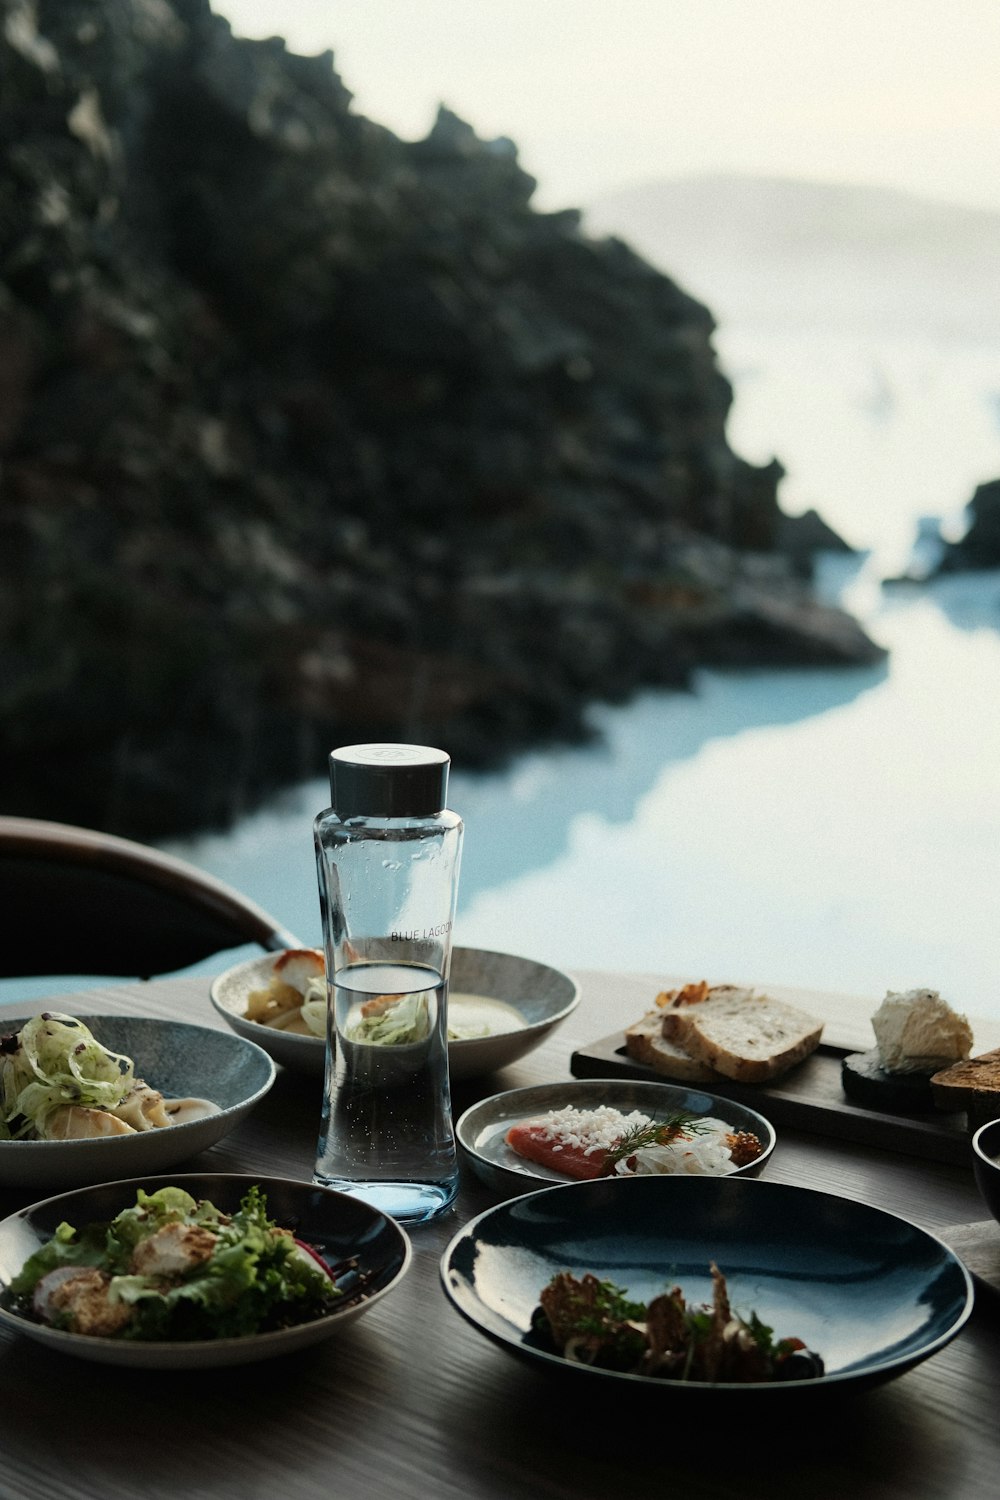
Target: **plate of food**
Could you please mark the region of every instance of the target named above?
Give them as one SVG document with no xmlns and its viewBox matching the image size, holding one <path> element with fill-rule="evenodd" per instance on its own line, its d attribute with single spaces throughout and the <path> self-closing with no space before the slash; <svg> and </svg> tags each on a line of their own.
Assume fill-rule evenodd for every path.
<svg viewBox="0 0 1000 1500">
<path fill-rule="evenodd" d="M 629 1182 L 608 1178 L 545 1189 L 498 1205 L 467 1224 L 451 1241 L 440 1263 L 444 1290 L 455 1311 L 500 1348 L 556 1375 L 714 1400 L 723 1391 L 740 1392 L 741 1410 L 792 1391 L 820 1394 L 887 1381 L 940 1350 L 963 1329 L 974 1305 L 971 1278 L 959 1258 L 936 1237 L 900 1217 L 851 1199 L 763 1179 L 647 1176 Z"/>
<path fill-rule="evenodd" d="M 631 1077 L 697 1085 L 762 1110 L 779 1128 L 785 1124 L 963 1166 L 968 1164 L 970 1131 L 1000 1112 L 1000 1048 L 976 1051 L 971 1023 L 935 989 L 888 990 L 882 1003 L 865 1014 L 863 998 L 790 989 L 707 983 L 702 979 L 651 992 L 652 1005 L 625 1028 L 571 1052 L 570 1071 L 580 1078 Z M 825 1027 L 813 1014 L 814 1006 L 831 1019 Z"/>
<path fill-rule="evenodd" d="M 450 1074 L 453 1080 L 484 1075 L 507 1066 L 526 1054 L 569 1015 L 579 1002 L 578 986 L 570 976 L 550 966 L 523 957 L 480 949 L 457 947 L 452 952 L 448 1006 Z M 264 1048 L 276 1061 L 289 1068 L 322 1075 L 325 1060 L 326 992 L 324 956 L 319 949 L 294 949 L 277 955 L 269 954 L 234 966 L 214 979 L 209 993 L 214 1008 L 236 1032 Z"/>
<path fill-rule="evenodd" d="M 255 1044 L 223 1030 L 167 1020 L 106 1015 L 81 1018 L 50 1010 L 38 1016 L 0 1018 L 0 1183 L 29 1189 L 78 1185 L 167 1169 L 194 1156 L 222 1139 L 256 1106 L 272 1086 L 276 1072 L 273 1060 Z"/>
<path fill-rule="evenodd" d="M 631 1080 L 607 1079 L 531 1086 L 494 1095 L 468 1108 L 456 1123 L 456 1136 L 465 1160 L 490 1188 L 521 1193 L 550 1184 L 614 1176 L 671 1175 L 759 1175 L 773 1151 L 776 1137 L 773 1127 L 762 1115 L 746 1106 L 692 1088 Z"/>
<path fill-rule="evenodd" d="M 286 1179 L 220 1174 L 200 1174 L 136 1179 L 82 1189 L 34 1204 L 0 1222 L 0 1324 L 59 1352 L 99 1362 L 148 1368 L 188 1368 L 240 1364 L 284 1354 L 332 1336 L 396 1287 L 410 1265 L 411 1247 L 407 1235 L 392 1219 L 368 1205 L 324 1187 Z"/>
</svg>

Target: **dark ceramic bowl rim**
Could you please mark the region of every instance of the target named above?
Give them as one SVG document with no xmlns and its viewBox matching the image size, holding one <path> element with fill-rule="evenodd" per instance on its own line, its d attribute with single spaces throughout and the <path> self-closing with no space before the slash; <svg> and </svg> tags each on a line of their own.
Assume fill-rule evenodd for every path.
<svg viewBox="0 0 1000 1500">
<path fill-rule="evenodd" d="M 997 1138 L 995 1143 L 996 1151 L 1000 1153 L 1000 1117 L 984 1123 L 975 1131 L 971 1142 L 973 1154 L 986 1169 L 996 1173 L 1000 1176 L 1000 1162 L 996 1158 L 996 1154 L 988 1156 L 984 1142 L 989 1132 L 996 1132 Z"/>
<path fill-rule="evenodd" d="M 982 1124 L 974 1133 L 971 1140 L 973 1175 L 983 1204 L 994 1220 L 1000 1223 L 1000 1117 Z"/>
<path fill-rule="evenodd" d="M 741 1401 L 775 1399 L 775 1393 L 798 1394 L 812 1398 L 848 1388 L 871 1386 L 903 1373 L 952 1342 L 969 1320 L 974 1306 L 972 1276 L 954 1251 L 940 1237 L 900 1215 L 842 1194 L 763 1179 L 653 1176 L 636 1179 L 626 1188 L 626 1179 L 603 1179 L 559 1185 L 498 1204 L 478 1214 L 453 1236 L 439 1260 L 439 1279 L 451 1308 L 489 1341 L 542 1370 L 558 1371 L 572 1379 L 598 1379 L 625 1390 L 662 1391 L 668 1397 L 686 1396 L 698 1400 L 738 1396 Z M 938 1248 L 942 1264 L 949 1264 L 965 1290 L 964 1302 L 947 1325 L 903 1356 L 877 1358 L 862 1368 L 849 1367 L 806 1380 L 756 1383 L 690 1383 L 607 1370 L 567 1360 L 560 1355 L 527 1345 L 511 1323 L 469 1289 L 454 1265 L 464 1244 L 479 1245 L 483 1223 L 517 1213 L 521 1205 L 532 1203 L 538 1215 L 551 1205 L 553 1220 L 558 1214 L 559 1195 L 574 1195 L 581 1204 L 596 1187 L 629 1193 L 659 1194 L 685 1184 L 680 1190 L 696 1193 L 708 1188 L 715 1193 L 785 1197 L 790 1202 L 834 1205 L 844 1214 L 892 1221 L 916 1241 Z"/>
<path fill-rule="evenodd" d="M 178 1172 L 134 1176 L 54 1193 L 7 1215 L 0 1222 L 0 1238 L 14 1235 L 20 1223 L 41 1240 L 40 1220 L 52 1235 L 65 1207 L 72 1214 L 74 1201 L 108 1196 L 121 1199 L 123 1206 L 133 1202 L 138 1187 L 151 1191 L 177 1185 L 198 1197 L 225 1199 L 230 1192 L 235 1200 L 254 1184 L 268 1195 L 283 1194 L 310 1206 L 314 1219 L 302 1226 L 302 1233 L 322 1250 L 331 1231 L 315 1226 L 315 1217 L 335 1216 L 338 1207 L 366 1226 L 357 1244 L 385 1243 L 385 1258 L 378 1272 L 378 1282 L 365 1297 L 300 1324 L 236 1338 L 190 1341 L 137 1341 L 127 1345 L 115 1340 L 96 1340 L 104 1344 L 116 1344 L 122 1355 L 110 1362 L 127 1367 L 165 1367 L 194 1366 L 207 1355 L 206 1363 L 215 1363 L 213 1355 L 225 1356 L 219 1363 L 242 1363 L 291 1350 L 301 1343 L 318 1341 L 389 1295 L 409 1271 L 413 1257 L 412 1243 L 403 1227 L 378 1209 L 325 1186 L 272 1173 Z M 92 1357 L 96 1338 L 37 1325 L 5 1306 L 0 1306 L 0 1321 L 8 1330 L 38 1340 L 55 1351 Z M 0 1274 L 0 1292 L 6 1292 L 7 1284 Z M 269 1204 L 280 1224 L 280 1209 Z"/>
</svg>

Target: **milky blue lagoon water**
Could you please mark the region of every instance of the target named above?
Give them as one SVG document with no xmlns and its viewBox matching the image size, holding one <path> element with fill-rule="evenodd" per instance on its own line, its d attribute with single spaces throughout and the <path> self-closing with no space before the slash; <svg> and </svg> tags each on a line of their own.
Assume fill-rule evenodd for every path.
<svg viewBox="0 0 1000 1500">
<path fill-rule="evenodd" d="M 737 393 L 729 435 L 735 449 L 758 463 L 777 453 L 789 470 L 782 497 L 790 511 L 813 506 L 866 554 L 825 564 L 821 586 L 847 604 L 890 651 L 886 665 L 867 669 L 700 674 L 694 694 L 646 694 L 627 706 L 593 708 L 594 744 L 525 754 L 500 774 L 476 775 L 454 767 L 451 803 L 467 821 L 457 941 L 518 952 L 568 968 L 611 967 L 738 981 L 813 986 L 881 998 L 886 989 L 928 984 L 970 1013 L 1000 1018 L 1000 574 L 958 576 L 926 588 L 882 588 L 879 580 L 906 565 L 921 516 L 942 515 L 956 528 L 975 483 L 1000 475 L 1000 348 L 916 340 L 872 341 L 858 335 L 764 336 L 739 330 L 718 340 Z M 279 798 L 227 835 L 175 842 L 168 847 L 250 893 L 309 943 L 320 937 L 310 822 L 328 800 L 324 766 L 313 782 Z"/>
<path fill-rule="evenodd" d="M 568 968 L 609 967 L 850 991 L 880 999 L 886 989 L 928 984 L 974 1015 L 1000 1015 L 1000 575 L 966 575 L 918 589 L 880 586 L 911 557 L 921 516 L 941 516 L 956 532 L 975 483 L 1000 475 L 1000 349 L 990 345 L 838 334 L 762 334 L 739 329 L 717 336 L 721 358 L 737 389 L 729 436 L 736 450 L 759 463 L 777 452 L 788 469 L 782 500 L 793 512 L 813 505 L 865 555 L 824 565 L 823 592 L 842 599 L 890 651 L 886 665 L 865 669 L 700 674 L 695 694 L 646 694 L 625 707 L 594 707 L 595 744 L 523 755 L 503 773 L 476 776 L 454 768 L 451 801 L 467 824 L 457 936 L 463 944 L 512 950 Z M 327 798 L 323 766 L 315 781 L 248 820 L 230 836 L 173 844 L 173 849 L 252 893 L 309 942 L 320 936 L 310 827 Z"/>
<path fill-rule="evenodd" d="M 926 595 L 891 598 L 870 624 L 891 652 L 887 668 L 700 676 L 696 695 L 647 694 L 625 708 L 597 708 L 591 718 L 602 739 L 592 746 L 528 754 L 502 774 L 453 773 L 451 803 L 467 821 L 457 938 L 463 944 L 515 951 L 568 968 L 607 967 L 845 990 L 881 998 L 886 989 L 930 984 L 973 1013 L 1000 1016 L 1000 967 L 995 936 L 1000 885 L 1000 660 L 1000 574 L 949 580 Z M 311 943 L 320 937 L 310 828 L 313 815 L 328 799 L 320 777 L 226 836 L 174 844 L 172 849 L 249 892 Z"/>
</svg>

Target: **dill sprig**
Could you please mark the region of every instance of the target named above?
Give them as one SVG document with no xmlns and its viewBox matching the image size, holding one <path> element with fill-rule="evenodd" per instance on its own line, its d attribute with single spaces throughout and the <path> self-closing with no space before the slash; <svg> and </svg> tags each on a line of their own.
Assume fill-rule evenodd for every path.
<svg viewBox="0 0 1000 1500">
<path fill-rule="evenodd" d="M 617 1163 L 638 1151 L 653 1146 L 671 1144 L 680 1134 L 691 1135 L 702 1133 L 709 1129 L 702 1118 L 681 1112 L 662 1120 L 632 1127 L 607 1151 L 603 1167 L 603 1173 L 611 1172 Z"/>
</svg>

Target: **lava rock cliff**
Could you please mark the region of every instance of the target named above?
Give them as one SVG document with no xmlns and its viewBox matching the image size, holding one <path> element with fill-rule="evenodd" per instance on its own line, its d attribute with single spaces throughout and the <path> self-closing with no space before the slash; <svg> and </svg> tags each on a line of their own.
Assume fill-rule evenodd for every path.
<svg viewBox="0 0 1000 1500">
<path fill-rule="evenodd" d="M 724 434 L 733 391 L 715 361 L 711 313 L 619 241 L 588 238 L 576 212 L 541 213 L 510 141 L 486 141 L 444 108 L 426 139 L 409 143 L 355 112 L 331 56 L 295 57 L 281 41 L 240 40 L 203 0 L 0 0 L 0 765 L 6 810 L 67 819 L 147 838 L 227 823 L 273 789 L 320 773 L 332 744 L 379 737 L 440 742 L 464 765 L 491 764 L 516 746 L 583 733 L 586 705 L 649 685 L 685 687 L 697 665 L 852 664 L 881 654 L 853 620 L 812 598 L 793 524 L 778 508 L 779 464 L 756 468 L 732 452 Z"/>
</svg>

